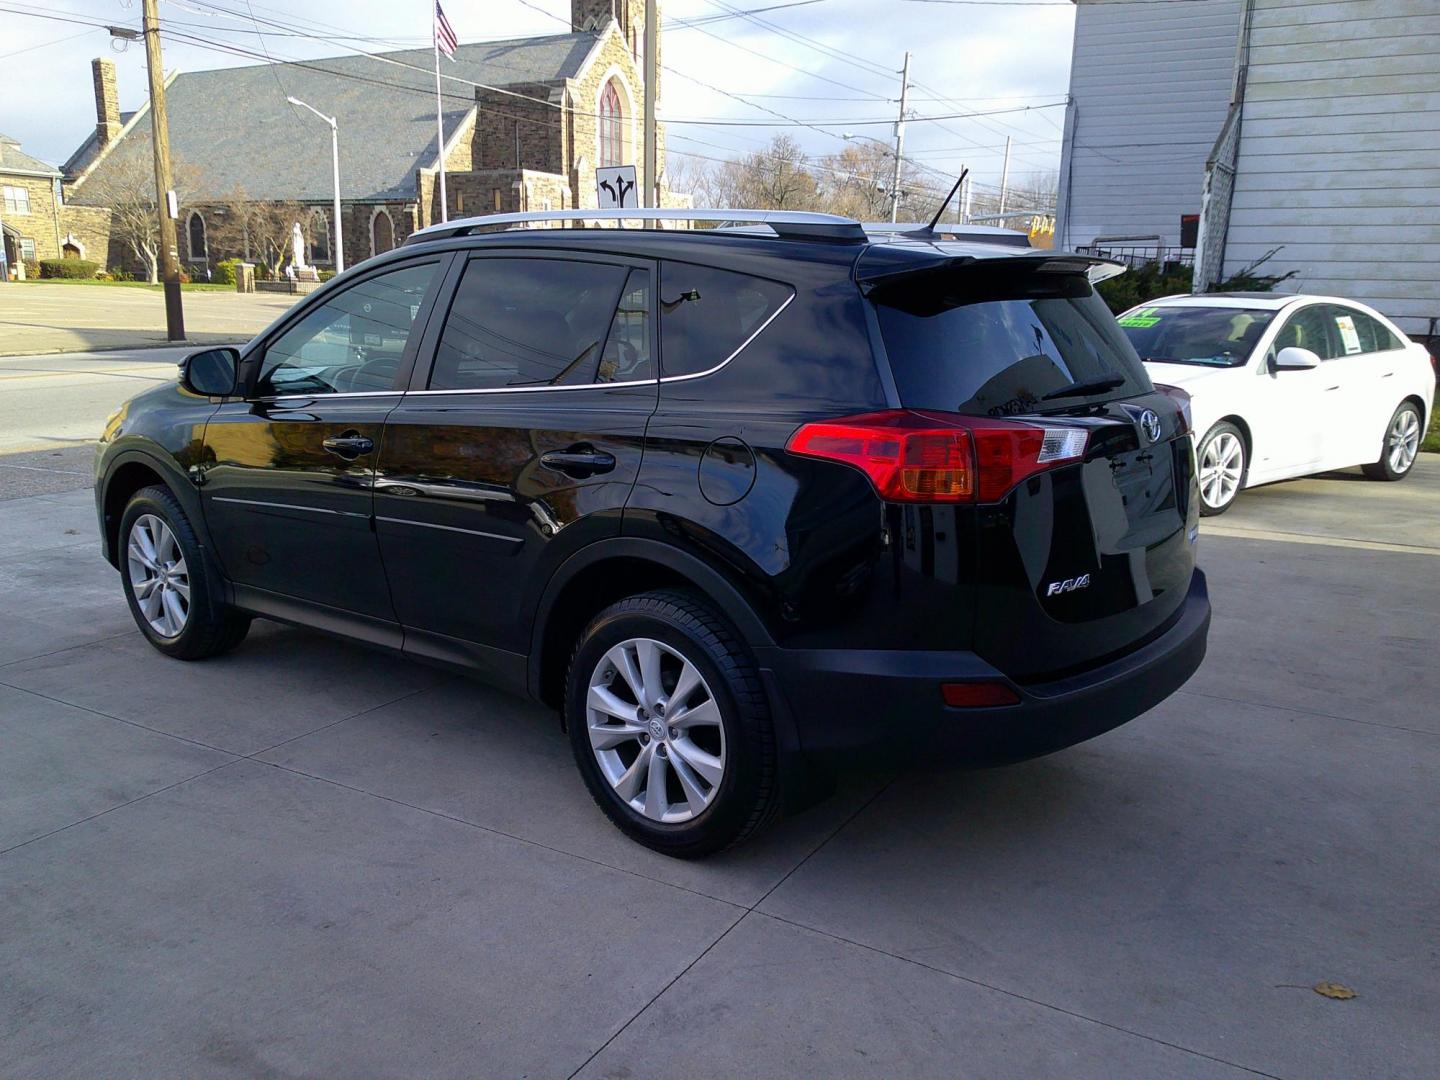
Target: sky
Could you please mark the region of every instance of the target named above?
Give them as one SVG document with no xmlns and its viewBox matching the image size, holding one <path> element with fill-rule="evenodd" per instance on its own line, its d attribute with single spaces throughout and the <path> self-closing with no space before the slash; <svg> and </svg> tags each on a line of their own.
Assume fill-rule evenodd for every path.
<svg viewBox="0 0 1440 1080">
<path fill-rule="evenodd" d="M 937 188 L 966 165 L 979 188 L 999 186 L 1006 135 L 1013 138 L 1011 177 L 1058 168 L 1063 108 L 1042 106 L 1063 101 L 1068 84 L 1075 7 L 1067 0 L 807 0 L 670 0 L 661 4 L 664 25 L 661 118 L 667 121 L 668 151 L 723 159 L 762 147 L 777 131 L 788 130 L 816 157 L 843 149 L 845 135 L 891 141 L 904 52 L 913 53 L 905 156 L 926 167 Z M 88 136 L 95 123 L 90 60 L 103 55 L 116 60 L 122 111 L 137 108 L 147 96 L 143 43 L 113 44 L 107 30 L 86 23 L 139 28 L 141 0 L 0 0 L 0 132 L 20 141 L 25 152 L 58 165 Z M 161 25 L 208 40 L 206 45 L 165 42 L 165 69 L 193 71 L 255 63 L 253 58 L 224 51 L 224 46 L 287 60 L 430 45 L 430 0 L 315 0 L 287 6 L 282 0 L 160 0 Z M 570 0 L 442 0 L 448 18 L 462 42 L 566 32 Z M 735 11 L 758 12 L 750 18 L 733 17 Z"/>
</svg>

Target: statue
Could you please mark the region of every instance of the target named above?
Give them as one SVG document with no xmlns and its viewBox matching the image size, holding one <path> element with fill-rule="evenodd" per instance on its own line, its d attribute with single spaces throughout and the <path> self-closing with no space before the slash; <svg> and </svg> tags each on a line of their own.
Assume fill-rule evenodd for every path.
<svg viewBox="0 0 1440 1080">
<path fill-rule="evenodd" d="M 297 271 L 306 267 L 305 254 L 305 242 L 300 223 L 294 222 L 292 230 L 291 246 L 292 250 L 292 262 Z"/>
</svg>

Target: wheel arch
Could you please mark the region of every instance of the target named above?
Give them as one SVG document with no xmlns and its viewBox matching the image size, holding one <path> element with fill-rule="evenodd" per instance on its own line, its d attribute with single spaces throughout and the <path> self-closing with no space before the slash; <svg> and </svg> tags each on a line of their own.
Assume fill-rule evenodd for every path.
<svg viewBox="0 0 1440 1080">
<path fill-rule="evenodd" d="M 1238 429 L 1243 440 L 1246 457 L 1245 464 L 1247 473 L 1254 454 L 1253 443 L 1253 434 L 1250 425 L 1237 413 L 1233 413 L 1218 418 L 1205 433 L 1205 438 L 1218 426 L 1223 423 L 1230 424 Z"/>
<path fill-rule="evenodd" d="M 176 468 L 143 451 L 129 450 L 120 455 L 105 471 L 100 494 L 100 505 L 105 557 L 114 567 L 119 565 L 118 537 L 121 518 L 127 505 L 134 494 L 145 487 L 157 484 L 166 488 L 181 504 L 203 546 L 208 548 L 208 539 L 196 494 Z"/>
<path fill-rule="evenodd" d="M 730 621 L 747 645 L 754 647 L 772 646 L 775 640 L 746 597 L 725 575 L 696 557 L 651 539 L 621 537 L 592 544 L 573 555 L 555 571 L 540 598 L 531 632 L 528 680 L 531 695 L 545 703 L 559 708 L 562 700 L 565 672 L 576 638 L 593 616 L 622 597 L 658 588 L 685 588 L 699 593 Z"/>
</svg>

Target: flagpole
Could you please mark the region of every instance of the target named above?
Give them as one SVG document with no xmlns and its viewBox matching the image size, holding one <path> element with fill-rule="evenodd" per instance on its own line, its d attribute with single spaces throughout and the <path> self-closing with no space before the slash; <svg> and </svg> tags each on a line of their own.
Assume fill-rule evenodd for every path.
<svg viewBox="0 0 1440 1080">
<path fill-rule="evenodd" d="M 432 42 L 434 49 L 435 79 L 436 87 L 438 156 L 439 162 L 439 197 L 440 209 L 439 222 L 448 222 L 448 212 L 446 190 L 446 173 L 444 155 L 445 144 L 443 122 L 443 103 L 440 74 L 438 36 L 438 24 L 439 10 L 437 5 L 432 12 Z"/>
</svg>

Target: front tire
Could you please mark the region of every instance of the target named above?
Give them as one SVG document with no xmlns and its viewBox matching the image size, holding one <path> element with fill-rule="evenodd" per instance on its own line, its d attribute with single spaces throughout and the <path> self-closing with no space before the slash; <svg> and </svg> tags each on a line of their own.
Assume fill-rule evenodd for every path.
<svg viewBox="0 0 1440 1080">
<path fill-rule="evenodd" d="M 135 493 L 123 513 L 119 534 L 119 561 L 125 594 L 136 624 L 152 646 L 169 657 L 188 660 L 217 655 L 235 647 L 247 635 L 251 618 L 224 604 L 220 581 L 208 570 L 198 538 L 176 497 L 165 487 L 152 486 Z"/>
<path fill-rule="evenodd" d="M 595 801 L 615 825 L 633 839 L 663 854 L 687 859 L 707 855 L 747 839 L 775 818 L 779 805 L 775 734 L 758 671 L 737 635 L 707 603 L 690 592 L 666 590 L 629 597 L 606 608 L 585 628 L 567 674 L 565 717 L 577 765 Z"/>
<path fill-rule="evenodd" d="M 1381 455 L 1378 461 L 1361 466 L 1365 475 L 1371 479 L 1387 481 L 1397 481 L 1404 478 L 1412 469 L 1417 456 L 1422 432 L 1422 416 L 1414 402 L 1402 402 L 1393 415 L 1387 428 Z"/>
<path fill-rule="evenodd" d="M 1216 516 L 1228 510 L 1244 486 L 1249 461 L 1243 435 L 1236 426 L 1228 422 L 1222 422 L 1215 425 L 1202 440 L 1197 455 L 1200 492 L 1200 512 L 1202 516 Z"/>
</svg>

